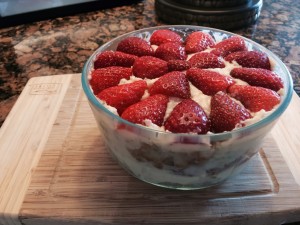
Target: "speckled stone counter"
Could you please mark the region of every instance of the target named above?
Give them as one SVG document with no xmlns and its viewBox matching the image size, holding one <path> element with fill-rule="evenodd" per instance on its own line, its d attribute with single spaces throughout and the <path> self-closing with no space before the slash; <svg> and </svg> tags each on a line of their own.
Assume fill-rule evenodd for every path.
<svg viewBox="0 0 300 225">
<path fill-rule="evenodd" d="M 154 8 L 154 0 L 145 0 L 129 6 L 125 6 L 79 14 L 71 16 L 0 29 L 0 126 L 1 126 L 18 97 L 26 83 L 31 77 L 72 73 L 80 73 L 83 66 L 89 55 L 98 47 L 104 43 L 117 36 L 137 29 L 165 24 L 157 19 Z M 279 56 L 287 66 L 291 73 L 294 81 L 294 89 L 300 95 L 300 17 L 300 1 L 288 0 L 265 0 L 260 16 L 256 24 L 245 28 L 233 31 L 238 34 L 248 37 L 269 49 Z"/>
</svg>

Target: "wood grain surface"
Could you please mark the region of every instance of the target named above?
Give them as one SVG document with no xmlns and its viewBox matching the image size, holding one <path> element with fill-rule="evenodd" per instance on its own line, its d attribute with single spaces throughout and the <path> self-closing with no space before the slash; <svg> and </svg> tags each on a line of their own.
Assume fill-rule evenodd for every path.
<svg viewBox="0 0 300 225">
<path fill-rule="evenodd" d="M 123 171 L 106 150 L 89 106 L 81 88 L 79 74 L 34 78 L 30 80 L 0 131 L 0 225 L 48 225 L 61 224 L 66 225 L 99 224 L 268 224 L 281 224 L 300 220 L 300 157 L 299 128 L 300 101 L 295 93 L 291 104 L 271 133 L 266 139 L 263 147 L 240 174 L 213 188 L 194 191 L 177 191 L 160 188 L 140 181 Z"/>
</svg>

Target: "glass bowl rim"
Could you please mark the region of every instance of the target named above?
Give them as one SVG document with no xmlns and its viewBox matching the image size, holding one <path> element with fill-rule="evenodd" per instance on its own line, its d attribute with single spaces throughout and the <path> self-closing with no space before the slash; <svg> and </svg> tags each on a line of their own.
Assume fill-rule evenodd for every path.
<svg viewBox="0 0 300 225">
<path fill-rule="evenodd" d="M 98 47 L 88 59 L 85 63 L 81 75 L 81 81 L 83 89 L 88 99 L 94 106 L 110 116 L 114 119 L 129 126 L 148 132 L 158 133 L 161 135 L 188 137 L 197 137 L 206 138 L 213 137 L 219 139 L 226 139 L 229 137 L 241 134 L 252 130 L 252 129 L 256 130 L 274 121 L 285 111 L 289 104 L 291 100 L 293 92 L 293 83 L 291 75 L 285 64 L 280 60 L 278 56 L 263 46 L 241 35 L 219 29 L 201 26 L 185 25 L 164 25 L 160 26 L 154 26 L 132 31 L 121 35 L 112 39 L 106 43 Z M 130 122 L 113 113 L 103 105 L 99 101 L 93 93 L 89 85 L 88 78 L 88 65 L 93 62 L 94 58 L 104 49 L 117 40 L 121 40 L 126 37 L 135 35 L 140 33 L 152 31 L 160 29 L 171 29 L 173 28 L 178 28 L 193 29 L 201 31 L 202 30 L 208 30 L 214 32 L 218 32 L 223 33 L 227 35 L 233 36 L 233 35 L 241 37 L 245 40 L 252 45 L 257 47 L 264 52 L 273 59 L 274 59 L 280 68 L 284 71 L 286 75 L 286 79 L 288 84 L 285 91 L 285 94 L 282 99 L 279 106 L 270 114 L 265 117 L 259 121 L 247 126 L 232 130 L 221 133 L 196 134 L 192 133 L 175 133 L 153 129 L 148 127 Z"/>
</svg>

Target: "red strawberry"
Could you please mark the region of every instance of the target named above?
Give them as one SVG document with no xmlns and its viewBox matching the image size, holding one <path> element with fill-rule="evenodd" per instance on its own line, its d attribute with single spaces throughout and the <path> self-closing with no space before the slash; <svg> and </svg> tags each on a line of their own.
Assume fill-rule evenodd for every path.
<svg viewBox="0 0 300 225">
<path fill-rule="evenodd" d="M 226 131 L 230 131 L 234 129 L 237 125 L 242 125 L 242 123 L 241 122 L 247 119 L 251 118 L 251 114 L 248 112 L 246 108 L 229 97 L 226 93 L 222 92 L 219 92 L 211 98 L 211 110 L 210 115 L 211 127 L 211 131 L 215 133 L 220 133 Z"/>
<path fill-rule="evenodd" d="M 171 42 L 182 43 L 182 39 L 180 35 L 175 32 L 170 30 L 163 29 L 161 30 L 157 30 L 154 32 L 153 33 L 150 38 L 150 43 L 153 45 L 160 45 L 164 43 Z"/>
<path fill-rule="evenodd" d="M 108 67 L 112 66 L 116 66 L 131 67 L 136 59 L 138 58 L 137 56 L 121 52 L 117 51 L 107 51 L 100 53 L 96 58 L 96 59 L 94 63 L 94 69 Z"/>
<path fill-rule="evenodd" d="M 238 100 L 249 110 L 253 112 L 257 112 L 264 108 L 265 111 L 269 111 L 273 109 L 276 105 L 280 103 L 280 96 L 274 91 L 273 90 L 261 87 L 250 86 L 246 85 L 233 85 L 228 88 L 228 91 L 230 95 L 230 96 Z"/>
<path fill-rule="evenodd" d="M 187 71 L 187 77 L 188 79 L 191 83 L 205 94 L 208 95 L 213 95 L 220 91 L 226 91 L 227 88 L 231 85 L 235 83 L 235 82 L 232 78 L 228 76 L 222 75 L 220 73 L 213 71 L 206 70 L 197 68 L 192 68 L 188 70 Z"/>
<path fill-rule="evenodd" d="M 210 47 L 213 47 L 215 44 L 215 42 L 211 35 L 208 35 L 210 34 L 199 31 L 191 33 L 187 36 L 185 44 L 186 53 L 188 54 L 193 53 L 200 52 Z"/>
<path fill-rule="evenodd" d="M 182 71 L 186 70 L 190 68 L 190 63 L 188 61 L 182 60 L 170 60 L 167 62 L 169 71 Z"/>
<path fill-rule="evenodd" d="M 121 85 L 108 88 L 100 92 L 97 96 L 100 99 L 104 101 L 109 105 L 116 108 L 120 116 L 124 110 L 129 106 L 140 101 L 147 87 L 147 83 L 145 81 L 141 80 L 140 81 L 136 81 L 131 83 Z"/>
<path fill-rule="evenodd" d="M 209 131 L 210 127 L 210 122 L 206 114 L 199 104 L 194 101 L 191 99 L 185 99 L 177 105 L 174 108 L 170 115 L 167 119 L 164 124 L 166 130 L 167 130 L 174 133 L 190 133 L 205 134 Z"/>
<path fill-rule="evenodd" d="M 189 83 L 184 72 L 177 71 L 173 71 L 166 74 L 161 77 L 156 81 L 154 83 L 150 88 L 149 91 L 150 95 L 161 94 L 162 94 L 173 97 L 186 98 L 190 98 L 190 90 Z"/>
<path fill-rule="evenodd" d="M 113 67 L 100 68 L 92 71 L 90 83 L 91 86 L 95 95 L 96 95 L 103 90 L 110 87 L 118 85 L 118 84 L 122 78 L 129 79 L 132 73 L 132 69 L 124 67 L 112 66 Z"/>
<path fill-rule="evenodd" d="M 247 49 L 245 42 L 241 37 L 237 36 L 233 36 L 220 42 L 215 45 L 213 50 L 210 52 L 218 56 L 220 56 L 224 57 L 228 55 L 233 52 L 240 51 L 246 51 Z"/>
<path fill-rule="evenodd" d="M 233 68 L 235 69 L 231 70 L 230 75 L 235 78 L 241 79 L 249 84 L 254 86 L 258 86 L 268 88 L 277 91 L 281 88 L 283 88 L 283 82 L 282 80 L 276 73 L 266 69 L 256 68 Z"/>
<path fill-rule="evenodd" d="M 129 121 L 133 123 L 145 125 L 145 120 L 147 119 L 153 121 L 151 122 L 155 124 L 158 126 L 162 126 L 167 106 L 169 100 L 167 96 L 159 94 L 157 94 L 149 97 L 141 101 L 130 106 L 122 113 L 121 117 L 124 119 Z"/>
<path fill-rule="evenodd" d="M 209 68 L 224 68 L 225 66 L 225 65 L 222 58 L 215 55 L 211 53 L 205 52 L 199 52 L 201 53 L 197 53 L 190 58 L 189 61 L 191 67 L 204 68 L 202 69 Z"/>
<path fill-rule="evenodd" d="M 225 60 L 230 62 L 235 61 L 240 65 L 243 67 L 252 68 L 262 68 L 270 70 L 271 68 L 270 61 L 266 53 L 255 51 L 237 51 L 239 52 L 234 52 L 225 57 Z"/>
<path fill-rule="evenodd" d="M 161 44 L 156 50 L 154 55 L 158 58 L 160 58 L 166 61 L 173 60 L 185 60 L 187 56 L 186 57 L 185 49 L 181 44 L 172 42 L 168 42 L 168 43 Z"/>
<path fill-rule="evenodd" d="M 168 72 L 168 67 L 167 62 L 161 59 L 151 56 L 142 56 L 136 60 L 133 66 L 132 71 L 135 76 L 142 78 L 146 78 L 153 79 L 159 77 Z"/>
<path fill-rule="evenodd" d="M 138 56 L 151 55 L 153 55 L 154 52 L 150 44 L 146 41 L 145 40 L 138 37 L 128 37 L 120 42 L 117 47 L 117 51 L 119 51 L 130 54 Z"/>
</svg>

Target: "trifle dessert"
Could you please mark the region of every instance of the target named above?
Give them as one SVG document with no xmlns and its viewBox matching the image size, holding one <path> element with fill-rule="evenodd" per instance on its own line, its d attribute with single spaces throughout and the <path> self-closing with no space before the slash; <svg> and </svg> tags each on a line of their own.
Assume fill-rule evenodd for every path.
<svg viewBox="0 0 300 225">
<path fill-rule="evenodd" d="M 147 182 L 164 187 L 179 189 L 198 189 L 218 184 L 239 171 L 252 156 L 259 150 L 264 138 L 288 104 L 291 98 L 292 88 L 290 75 L 283 63 L 271 52 L 250 40 L 228 32 L 196 26 L 166 26 L 143 29 L 121 36 L 99 48 L 86 63 L 82 77 L 83 86 L 106 145 L 112 155 L 125 169 L 138 178 Z"/>
</svg>

